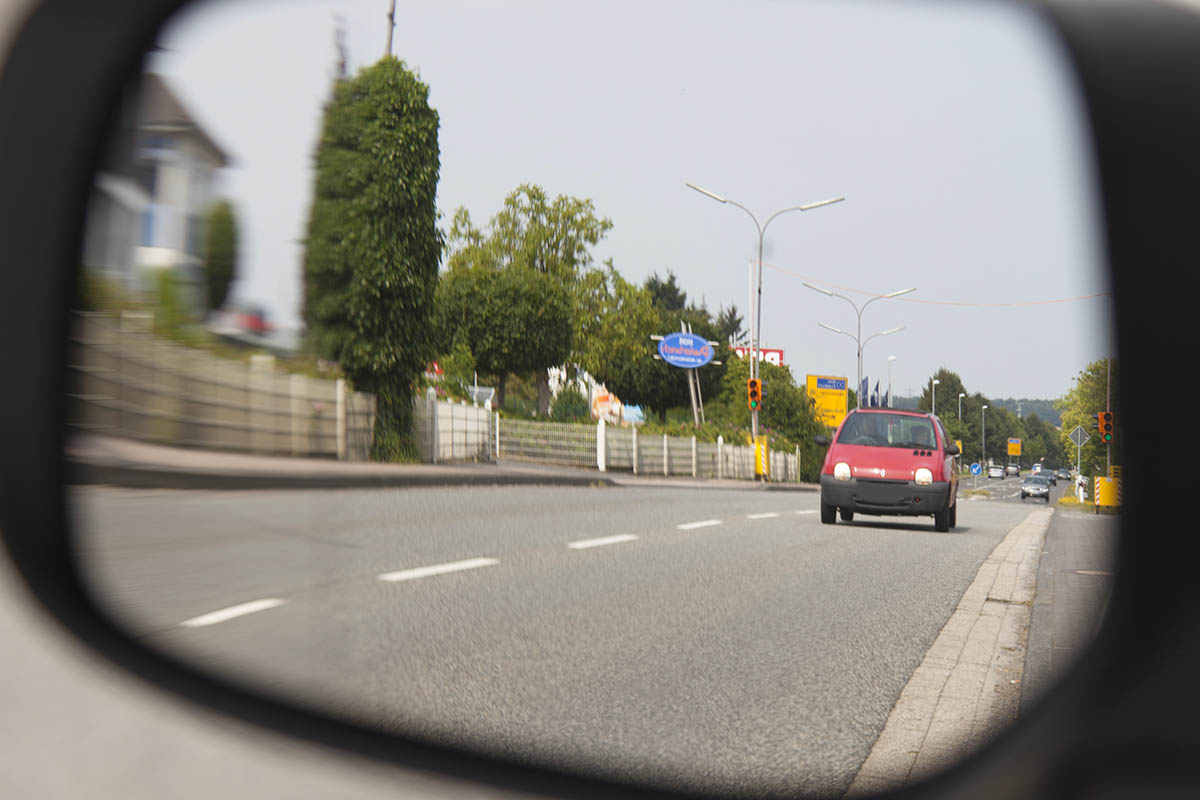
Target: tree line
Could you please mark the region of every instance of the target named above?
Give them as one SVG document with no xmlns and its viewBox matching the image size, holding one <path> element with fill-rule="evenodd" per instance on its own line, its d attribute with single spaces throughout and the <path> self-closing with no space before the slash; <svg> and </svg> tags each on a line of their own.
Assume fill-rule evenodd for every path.
<svg viewBox="0 0 1200 800">
<path fill-rule="evenodd" d="M 542 186 L 524 183 L 509 193 L 498 213 L 480 226 L 465 208 L 455 210 L 446 233 L 440 227 L 435 198 L 440 167 L 437 112 L 428 103 L 429 89 L 403 61 L 389 55 L 352 77 L 340 72 L 327 102 L 315 157 L 313 198 L 305 238 L 303 315 L 312 352 L 337 363 L 356 388 L 376 395 L 378 404 L 373 457 L 386 461 L 413 457 L 412 400 L 428 364 L 437 359 L 459 375 L 476 374 L 495 385 L 502 408 L 510 381 L 533 384 L 538 415 L 551 415 L 550 369 L 564 366 L 569 376 L 585 371 L 627 403 L 645 408 L 660 425 L 690 417 L 690 396 L 684 372 L 656 358 L 652 337 L 685 328 L 717 343 L 717 363 L 698 370 L 707 423 L 701 436 L 747 437 L 751 417 L 744 398 L 749 365 L 728 347 L 746 340 L 741 317 L 733 304 L 714 313 L 690 300 L 672 270 L 637 283 L 623 277 L 611 260 L 597 266 L 592 251 L 613 227 L 588 198 L 548 194 Z M 1062 402 L 1062 433 L 1035 414 L 1022 418 L 964 387 L 958 374 L 939 368 L 938 412 L 952 436 L 962 440 L 966 456 L 1007 460 L 1007 438 L 1023 439 L 1023 460 L 1068 464 L 1065 434 L 1095 411 L 1095 365 L 1090 365 Z M 765 395 L 759 428 L 782 445 L 802 449 L 802 462 L 810 468 L 824 455 L 811 439 L 823 429 L 804 390 L 787 368 L 762 364 Z M 1082 456 L 1091 469 L 1099 456 L 1094 436 Z M 988 403 L 986 453 L 982 453 L 983 405 Z M 919 404 L 928 411 L 931 398 L 928 385 Z M 961 420 L 957 409 L 959 392 L 964 393 Z"/>
</svg>

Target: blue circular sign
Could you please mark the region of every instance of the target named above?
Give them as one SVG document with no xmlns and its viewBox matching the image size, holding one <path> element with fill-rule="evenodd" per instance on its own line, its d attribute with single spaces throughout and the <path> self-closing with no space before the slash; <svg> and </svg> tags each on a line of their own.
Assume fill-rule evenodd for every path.
<svg viewBox="0 0 1200 800">
<path fill-rule="evenodd" d="M 979 475 L 982 471 L 982 466 L 977 462 L 970 465 L 970 471 L 972 475 Z"/>
<path fill-rule="evenodd" d="M 667 335 L 658 343 L 658 351 L 663 360 L 674 366 L 684 368 L 694 368 L 702 366 L 710 362 L 714 355 L 713 348 L 705 338 L 691 333 L 678 332 Z"/>
</svg>

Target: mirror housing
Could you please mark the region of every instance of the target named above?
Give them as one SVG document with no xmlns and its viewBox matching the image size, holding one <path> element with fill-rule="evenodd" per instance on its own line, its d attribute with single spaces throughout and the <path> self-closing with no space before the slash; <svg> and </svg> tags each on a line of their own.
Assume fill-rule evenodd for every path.
<svg viewBox="0 0 1200 800">
<path fill-rule="evenodd" d="M 814 443 L 818 445 L 823 447 L 829 445 L 830 441 L 828 436 L 824 434 L 816 434 L 813 439 Z"/>
<path fill-rule="evenodd" d="M 960 451 L 956 444 L 950 442 L 945 449 L 945 454 L 952 456 L 958 456 L 960 453 Z"/>
</svg>

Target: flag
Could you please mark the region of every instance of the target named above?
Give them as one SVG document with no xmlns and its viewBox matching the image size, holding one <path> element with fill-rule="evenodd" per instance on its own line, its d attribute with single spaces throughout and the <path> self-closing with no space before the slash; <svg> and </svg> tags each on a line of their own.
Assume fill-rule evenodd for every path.
<svg viewBox="0 0 1200 800">
<path fill-rule="evenodd" d="M 865 377 L 863 377 L 858 398 L 858 406 L 863 407 L 867 406 L 869 379 Z"/>
<path fill-rule="evenodd" d="M 877 380 L 872 396 L 872 401 L 871 405 L 874 407 L 880 407 L 879 381 Z"/>
<path fill-rule="evenodd" d="M 883 396 L 881 404 L 884 407 L 890 407 L 890 401 L 889 397 L 890 393 L 890 389 L 886 390 Z"/>
</svg>

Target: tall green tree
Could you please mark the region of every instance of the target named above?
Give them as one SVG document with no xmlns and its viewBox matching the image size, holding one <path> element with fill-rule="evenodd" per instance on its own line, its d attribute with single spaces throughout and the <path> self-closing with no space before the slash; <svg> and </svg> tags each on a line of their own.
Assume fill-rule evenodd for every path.
<svg viewBox="0 0 1200 800">
<path fill-rule="evenodd" d="M 566 286 L 548 274 L 517 266 L 499 270 L 486 267 L 459 267 L 446 272 L 439 284 L 435 301 L 436 312 L 435 325 L 439 341 L 449 350 L 464 346 L 471 350 L 477 371 L 497 378 L 497 405 L 503 408 L 508 374 L 535 372 L 563 363 L 569 354 L 574 318 L 571 295 Z"/>
<path fill-rule="evenodd" d="M 438 113 L 428 103 L 428 88 L 401 60 L 388 56 L 349 79 L 338 81 L 327 104 L 315 159 L 315 187 L 306 236 L 304 318 L 317 352 L 338 363 L 356 388 L 376 394 L 377 410 L 372 456 L 380 461 L 412 457 L 416 452 L 411 436 L 413 385 L 435 353 L 430 323 L 444 237 L 437 226 L 436 193 L 439 174 Z"/>
<path fill-rule="evenodd" d="M 207 286 L 207 303 L 210 310 L 222 308 L 237 271 L 238 233 L 234 211 L 231 203 L 224 199 L 214 203 L 207 216 L 204 241 L 203 268 Z"/>
<path fill-rule="evenodd" d="M 718 336 L 722 341 L 735 345 L 742 345 L 748 340 L 748 334 L 743 327 L 744 323 L 742 317 L 738 312 L 736 306 L 732 304 L 727 308 L 722 307 L 719 311 L 715 324 Z"/>
<path fill-rule="evenodd" d="M 676 276 L 671 270 L 667 270 L 667 279 L 662 279 L 655 273 L 648 277 L 645 284 L 651 295 L 653 303 L 664 310 L 673 311 L 682 311 L 687 305 L 687 293 L 678 285 Z"/>
<path fill-rule="evenodd" d="M 485 267 L 497 270 L 526 269 L 545 274 L 558 281 L 574 295 L 581 290 L 580 280 L 594 262 L 591 250 L 613 226 L 610 219 L 599 216 L 591 200 L 562 195 L 551 198 L 542 187 L 534 184 L 522 184 L 506 197 L 502 208 L 482 230 L 475 225 L 466 209 L 458 209 L 454 214 L 448 240 L 452 252 L 448 261 L 451 269 L 462 266 Z M 536 371 L 539 413 L 548 414 L 550 401 L 548 367 Z M 570 354 L 568 360 L 579 364 L 580 328 L 582 321 L 577 320 L 569 340 Z"/>
</svg>

